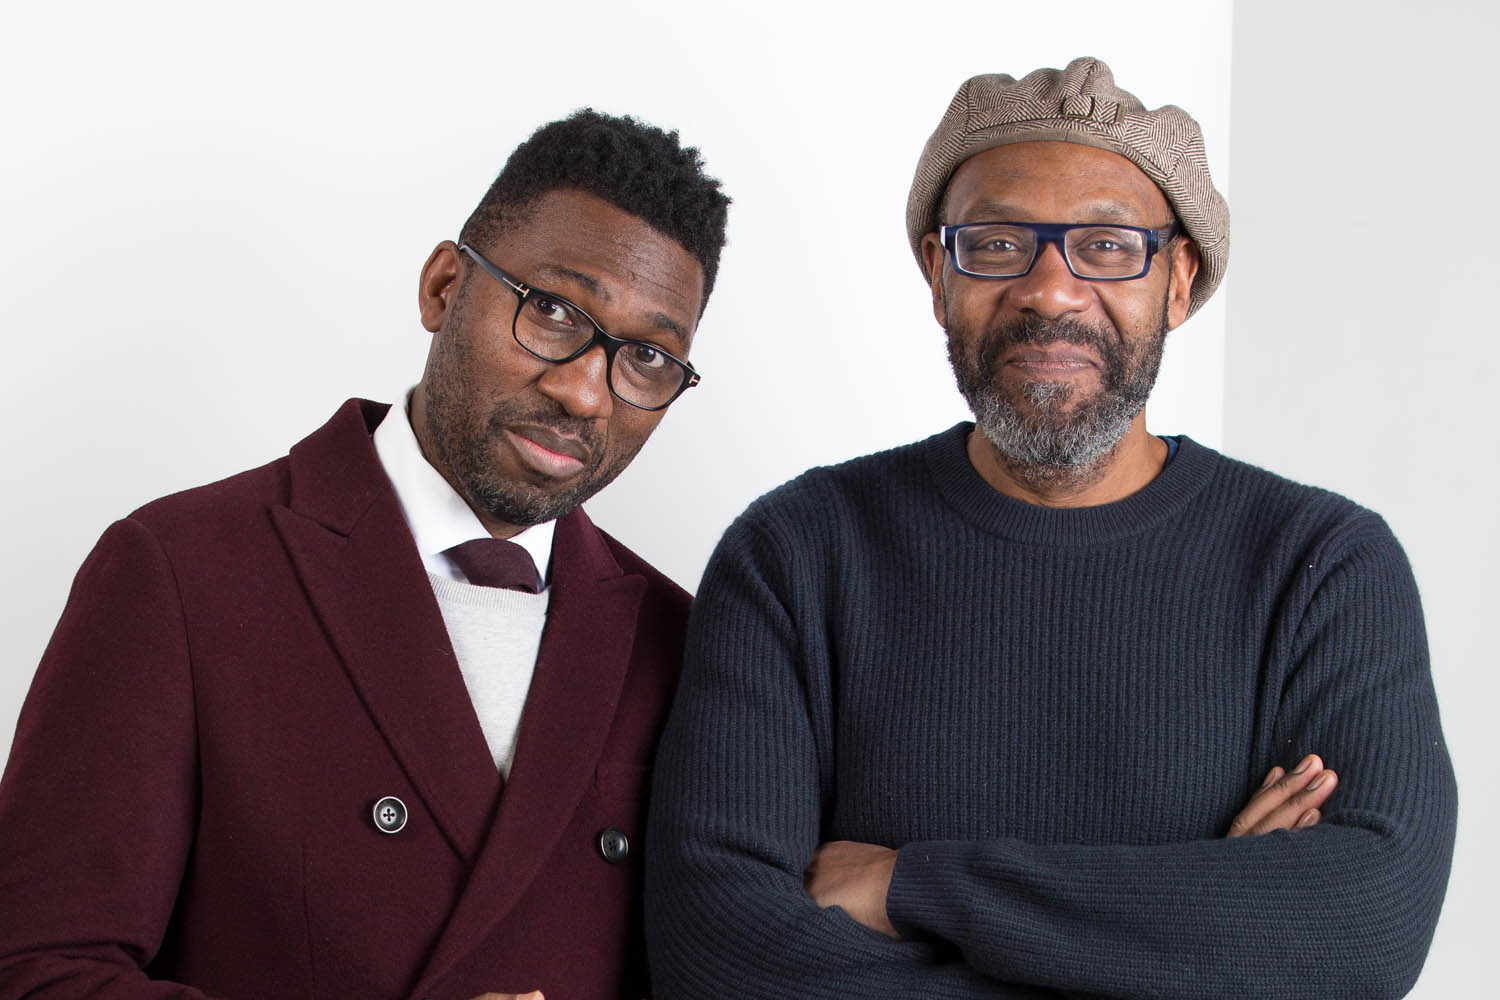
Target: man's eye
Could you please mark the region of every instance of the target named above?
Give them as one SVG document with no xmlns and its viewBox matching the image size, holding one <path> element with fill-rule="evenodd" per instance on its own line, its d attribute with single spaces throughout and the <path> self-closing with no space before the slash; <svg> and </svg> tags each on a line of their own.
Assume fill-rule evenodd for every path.
<svg viewBox="0 0 1500 1000">
<path fill-rule="evenodd" d="M 528 301 L 539 320 L 555 327 L 572 327 L 578 325 L 578 319 L 574 310 L 567 304 L 560 301 L 543 296 L 534 296 Z"/>
<path fill-rule="evenodd" d="M 1011 241 L 1002 239 L 992 239 L 982 244 L 977 248 L 980 252 L 991 253 L 1009 253 L 1017 251 L 1019 247 Z"/>
<path fill-rule="evenodd" d="M 660 370 L 669 364 L 666 354 L 644 343 L 631 343 L 622 348 L 622 353 L 626 354 L 631 365 L 641 371 Z"/>
<path fill-rule="evenodd" d="M 1132 233 L 1108 228 L 1102 228 L 1091 231 L 1076 231 L 1073 237 L 1073 245 L 1078 252 L 1098 257 L 1132 254 L 1141 248 L 1140 240 Z"/>
</svg>

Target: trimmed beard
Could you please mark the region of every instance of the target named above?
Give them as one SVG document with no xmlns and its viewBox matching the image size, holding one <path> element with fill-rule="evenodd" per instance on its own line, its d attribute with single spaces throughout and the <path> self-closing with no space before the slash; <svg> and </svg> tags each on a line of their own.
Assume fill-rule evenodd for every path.
<svg viewBox="0 0 1500 1000">
<path fill-rule="evenodd" d="M 1133 347 L 1107 332 L 1073 320 L 1049 320 L 1032 314 L 985 331 L 978 339 L 957 323 L 947 328 L 949 357 L 959 389 L 975 415 L 976 425 L 1011 468 L 1033 482 L 1087 479 L 1101 469 L 1147 401 L 1158 374 L 1168 327 L 1164 302 L 1156 332 Z M 997 359 L 1011 346 L 1040 345 L 1062 342 L 1093 348 L 1103 362 L 1100 391 L 1065 412 L 1076 388 L 1071 382 L 1042 379 L 1023 381 L 1018 390 L 1026 405 L 996 378 Z"/>
<path fill-rule="evenodd" d="M 486 416 L 477 412 L 486 393 L 479 383 L 468 338 L 477 335 L 470 323 L 469 284 L 462 284 L 449 321 L 450 327 L 429 365 L 425 382 L 425 418 L 436 456 L 470 506 L 504 523 L 525 528 L 565 516 L 614 480 L 634 458 L 644 441 L 626 453 L 609 457 L 604 436 L 591 421 L 569 415 L 559 403 L 537 392 L 494 403 Z M 503 476 L 494 466 L 494 451 L 507 426 L 520 423 L 541 425 L 582 440 L 589 449 L 590 463 L 580 479 L 568 485 L 553 488 Z"/>
<path fill-rule="evenodd" d="M 461 485 L 461 493 L 472 506 L 505 523 L 523 528 L 557 519 L 571 512 L 615 479 L 636 455 L 634 451 L 605 465 L 602 437 L 590 423 L 568 416 L 562 407 L 545 400 L 527 408 L 509 400 L 494 406 L 482 431 L 470 431 L 463 422 L 463 410 L 454 410 L 441 389 L 435 393 L 429 383 L 426 400 L 427 423 L 440 458 Z M 551 490 L 532 483 L 505 478 L 493 466 L 493 449 L 507 426 L 517 423 L 542 425 L 587 442 L 593 459 L 583 478 L 567 486 Z"/>
</svg>

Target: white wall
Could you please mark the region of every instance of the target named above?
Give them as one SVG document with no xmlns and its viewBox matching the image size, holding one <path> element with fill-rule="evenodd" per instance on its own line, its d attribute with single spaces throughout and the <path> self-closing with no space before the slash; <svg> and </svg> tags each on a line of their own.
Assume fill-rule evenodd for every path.
<svg viewBox="0 0 1500 1000">
<path fill-rule="evenodd" d="M 453 236 L 511 149 L 537 125 L 585 104 L 679 128 L 735 197 L 722 272 L 692 355 L 705 381 L 677 403 L 635 466 L 589 507 L 596 519 L 691 588 L 721 530 L 755 496 L 809 466 L 924 436 L 965 416 L 902 224 L 906 190 L 919 149 L 961 80 L 974 72 L 1060 66 L 1077 54 L 1101 55 L 1147 104 L 1182 103 L 1201 117 L 1221 172 L 1227 165 L 1230 2 L 1223 0 L 1153 23 L 1111 1 L 1070 4 L 1065 15 L 1001 5 L 864 3 L 855 19 L 806 3 L 573 4 L 543 9 L 507 3 L 110 3 L 93 1 L 10 10 L 0 42 L 0 233 L 1 418 L 9 454 L 0 543 L 7 569 L 0 583 L 0 747 L 8 748 L 15 714 L 77 566 L 106 524 L 149 499 L 276 458 L 352 394 L 392 400 L 419 376 L 427 342 L 414 308 L 417 271 L 434 243 Z M 1169 350 L 1156 422 L 1216 444 L 1220 433 L 1222 305 L 1195 318 Z"/>
<path fill-rule="evenodd" d="M 1 522 L 0 753 L 75 569 L 106 523 L 153 497 L 272 459 L 354 393 L 391 400 L 418 377 L 426 345 L 413 305 L 417 270 L 433 243 L 452 236 L 511 148 L 539 123 L 586 104 L 681 129 L 736 199 L 722 274 L 693 355 L 706 381 L 677 404 L 633 469 L 590 506 L 596 518 L 691 587 L 720 530 L 754 496 L 807 466 L 919 437 L 964 416 L 901 226 L 906 188 L 918 150 L 960 80 L 972 72 L 1058 66 L 1076 54 L 1101 55 L 1147 104 L 1180 103 L 1201 119 L 1221 189 L 1234 168 L 1235 255 L 1226 289 L 1171 341 L 1151 423 L 1347 493 L 1386 513 L 1410 550 L 1426 600 L 1440 695 L 1462 785 L 1461 843 L 1449 903 L 1418 997 L 1476 996 L 1498 885 L 1480 837 L 1495 826 L 1492 649 L 1482 631 L 1496 604 L 1495 445 L 1475 432 L 1500 387 L 1494 320 L 1479 313 L 1496 271 L 1488 111 L 1479 45 L 1497 32 L 1452 4 L 1242 2 L 1234 12 L 1234 158 L 1230 161 L 1230 0 L 1165 8 L 1100 0 L 1065 5 L 863 3 L 855 20 L 806 2 L 610 4 L 578 0 L 554 13 L 502 2 L 76 3 L 8 9 L 0 39 L 0 277 L 0 410 L 8 456 Z M 1330 239 L 1360 240 L 1374 219 L 1410 220 L 1419 250 L 1399 275 L 1326 252 Z M 1284 119 L 1296 77 L 1305 73 L 1321 114 Z M 1469 219 L 1476 237 L 1461 243 L 1454 226 Z"/>
<path fill-rule="evenodd" d="M 1460 779 L 1460 827 L 1455 865 L 1437 938 L 1414 998 L 1493 996 L 1492 952 L 1500 929 L 1493 904 L 1500 886 L 1492 839 L 1497 826 L 1495 708 L 1500 699 L 1493 625 L 1500 596 L 1494 567 L 1500 563 L 1494 407 L 1500 396 L 1500 332 L 1493 305 L 1500 266 L 1500 215 L 1495 196 L 1496 131 L 1492 123 L 1494 42 L 1500 21 L 1492 6 L 1442 0 L 1417 4 L 1338 0 L 1310 3 L 1260 0 L 1237 4 L 1233 21 L 1234 243 L 1228 311 L 1225 441 L 1230 451 L 1300 479 L 1337 489 L 1384 514 L 1409 553 L 1423 596 L 1445 732 Z"/>
</svg>

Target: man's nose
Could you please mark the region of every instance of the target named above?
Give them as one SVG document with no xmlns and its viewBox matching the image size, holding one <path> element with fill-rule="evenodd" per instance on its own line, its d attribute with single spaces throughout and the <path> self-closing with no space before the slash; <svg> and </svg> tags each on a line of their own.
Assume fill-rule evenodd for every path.
<svg viewBox="0 0 1500 1000">
<path fill-rule="evenodd" d="M 1050 241 L 1041 246 L 1037 257 L 1028 273 L 1012 280 L 1006 294 L 1012 306 L 1020 310 L 1033 312 L 1047 319 L 1055 319 L 1071 313 L 1087 310 L 1093 293 L 1088 281 L 1075 276 L 1069 269 L 1060 247 Z"/>
<path fill-rule="evenodd" d="M 608 359 L 603 345 L 599 344 L 569 362 L 549 364 L 537 381 L 538 389 L 561 405 L 572 416 L 588 419 L 607 417 L 612 413 L 613 397 L 608 384 Z"/>
</svg>

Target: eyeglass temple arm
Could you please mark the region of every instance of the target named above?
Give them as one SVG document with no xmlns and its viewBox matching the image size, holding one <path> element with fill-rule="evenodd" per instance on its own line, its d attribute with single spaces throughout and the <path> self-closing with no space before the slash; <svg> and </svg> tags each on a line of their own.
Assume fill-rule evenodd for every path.
<svg viewBox="0 0 1500 1000">
<path fill-rule="evenodd" d="M 458 246 L 459 251 L 464 253 L 490 275 L 511 289 L 518 295 L 523 297 L 530 293 L 531 289 L 526 285 L 514 280 L 496 267 L 465 243 Z"/>
</svg>

